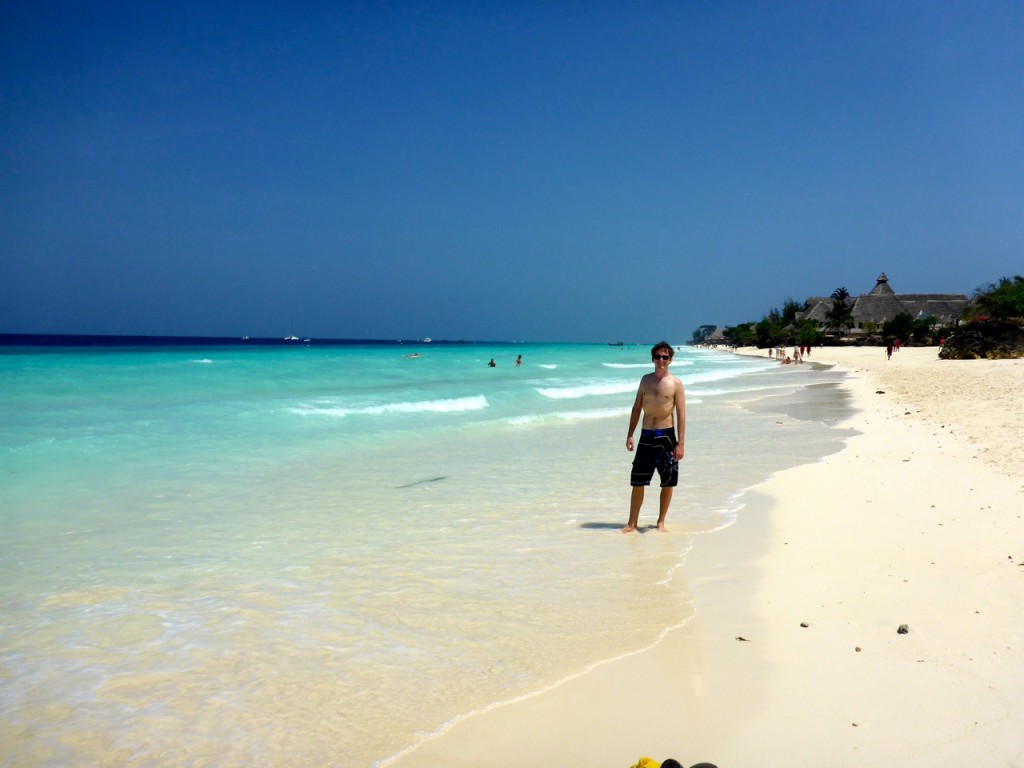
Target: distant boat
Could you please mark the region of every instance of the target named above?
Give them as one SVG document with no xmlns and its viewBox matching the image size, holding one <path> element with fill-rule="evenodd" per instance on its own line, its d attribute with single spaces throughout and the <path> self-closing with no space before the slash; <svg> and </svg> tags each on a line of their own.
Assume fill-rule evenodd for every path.
<svg viewBox="0 0 1024 768">
<path fill-rule="evenodd" d="M 615 341 L 617 342 L 610 342 L 609 341 L 608 346 L 624 346 L 624 342 L 620 341 Z"/>
<path fill-rule="evenodd" d="M 431 343 L 432 339 L 430 337 L 426 337 L 423 339 L 423 343 Z"/>
<path fill-rule="evenodd" d="M 285 341 L 299 341 L 298 337 L 293 335 L 289 335 L 284 338 Z"/>
</svg>

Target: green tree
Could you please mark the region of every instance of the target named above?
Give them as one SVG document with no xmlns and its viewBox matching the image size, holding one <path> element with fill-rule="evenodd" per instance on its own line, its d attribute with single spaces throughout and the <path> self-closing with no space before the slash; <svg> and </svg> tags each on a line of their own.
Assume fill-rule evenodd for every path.
<svg viewBox="0 0 1024 768">
<path fill-rule="evenodd" d="M 783 305 L 781 314 L 782 318 L 782 324 L 785 326 L 795 325 L 796 321 L 796 315 L 806 309 L 806 304 L 802 302 L 798 302 L 792 299 L 786 299 Z"/>
<path fill-rule="evenodd" d="M 779 321 L 777 314 L 767 316 L 757 323 L 754 329 L 758 346 L 763 347 L 777 346 L 784 340 L 786 335 L 785 330 Z"/>
<path fill-rule="evenodd" d="M 809 346 L 813 346 L 821 342 L 821 334 L 816 321 L 808 319 L 804 319 L 797 322 L 795 330 L 795 336 L 797 343 Z"/>
<path fill-rule="evenodd" d="M 788 329 L 791 325 L 796 311 L 800 311 L 800 306 L 791 300 L 787 300 L 787 305 L 791 304 L 798 308 L 794 311 L 788 306 L 781 312 L 776 308 L 771 309 L 754 327 L 754 331 L 759 347 L 779 346 L 787 342 L 790 336 Z M 790 314 L 787 320 L 787 310 Z"/>
<path fill-rule="evenodd" d="M 849 297 L 849 293 L 845 287 L 835 289 L 831 295 L 832 301 L 832 306 L 826 314 L 826 321 L 829 327 L 838 330 L 845 330 L 853 325 L 853 317 L 851 309 L 847 303 Z"/>
<path fill-rule="evenodd" d="M 987 316 L 996 319 L 1017 318 L 1024 317 L 1024 277 L 1018 275 L 1011 278 L 1005 277 L 1001 278 L 998 284 L 990 284 L 977 290 L 972 302 L 967 311 L 970 317 Z"/>
<path fill-rule="evenodd" d="M 907 341 L 912 338 L 915 321 L 909 313 L 903 312 L 898 314 L 890 320 L 883 323 L 883 335 L 888 339 L 893 340 L 898 339 Z"/>
<path fill-rule="evenodd" d="M 924 318 L 914 320 L 911 332 L 911 339 L 916 343 L 924 344 L 929 342 L 932 338 L 933 334 L 933 329 L 938 323 L 937 319 L 929 316 Z"/>
<path fill-rule="evenodd" d="M 727 341 L 736 346 L 753 346 L 757 337 L 752 329 L 753 323 L 740 324 L 740 325 L 723 329 L 723 335 Z"/>
<path fill-rule="evenodd" d="M 832 292 L 831 297 L 834 300 L 843 301 L 845 302 L 850 296 L 848 291 L 845 287 L 841 287 L 836 289 Z"/>
</svg>

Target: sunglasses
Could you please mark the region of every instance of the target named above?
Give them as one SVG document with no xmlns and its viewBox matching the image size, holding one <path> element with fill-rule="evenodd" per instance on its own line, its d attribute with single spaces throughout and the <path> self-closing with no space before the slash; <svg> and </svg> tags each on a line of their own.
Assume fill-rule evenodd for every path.
<svg viewBox="0 0 1024 768">
<path fill-rule="evenodd" d="M 669 355 L 656 354 L 651 356 L 653 360 L 670 360 L 673 358 Z"/>
</svg>

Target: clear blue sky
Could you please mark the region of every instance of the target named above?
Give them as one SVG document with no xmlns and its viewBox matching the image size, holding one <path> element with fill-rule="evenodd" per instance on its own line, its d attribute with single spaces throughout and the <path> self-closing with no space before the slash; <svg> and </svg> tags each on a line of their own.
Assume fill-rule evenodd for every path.
<svg viewBox="0 0 1024 768">
<path fill-rule="evenodd" d="M 568 341 L 686 341 L 694 327 L 756 319 L 788 298 L 868 291 L 883 270 L 897 292 L 965 292 L 1024 270 L 1024 3 L 916 1 L 421 2 L 47 2 L 4 0 L 0 10 L 0 332 L 114 333 Z"/>
</svg>

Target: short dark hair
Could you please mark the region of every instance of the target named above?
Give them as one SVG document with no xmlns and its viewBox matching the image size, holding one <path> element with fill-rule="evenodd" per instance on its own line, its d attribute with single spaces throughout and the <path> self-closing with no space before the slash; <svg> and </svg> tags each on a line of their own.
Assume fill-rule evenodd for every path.
<svg viewBox="0 0 1024 768">
<path fill-rule="evenodd" d="M 652 357 L 661 349 L 667 350 L 670 358 L 674 358 L 674 348 L 666 341 L 660 341 L 652 347 L 651 353 Z"/>
</svg>

